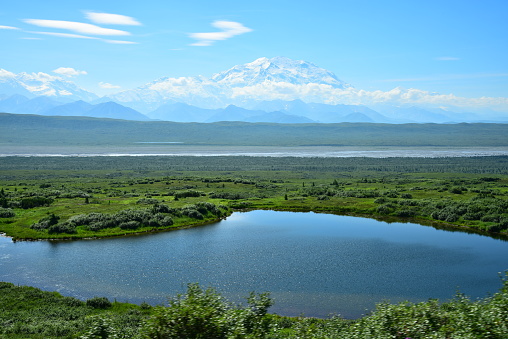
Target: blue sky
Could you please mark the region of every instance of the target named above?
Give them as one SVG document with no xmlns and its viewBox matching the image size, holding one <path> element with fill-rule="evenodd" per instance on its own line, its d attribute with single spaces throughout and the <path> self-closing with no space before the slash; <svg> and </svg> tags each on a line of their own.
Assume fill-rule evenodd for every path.
<svg viewBox="0 0 508 339">
<path fill-rule="evenodd" d="M 265 0 L 251 1 L 162 1 L 156 0 L 134 1 L 32 1 L 18 0 L 3 4 L 0 9 L 0 68 L 13 72 L 42 72 L 55 75 L 54 71 L 60 69 L 60 74 L 76 70 L 72 80 L 83 88 L 99 94 L 105 94 L 139 86 L 163 76 L 173 77 L 203 75 L 207 77 L 236 65 L 250 62 L 260 57 L 282 56 L 308 61 L 333 72 L 341 79 L 360 89 L 387 91 L 399 86 L 470 98 L 481 97 L 508 97 L 508 0 L 461 1 L 445 0 L 368 1 L 364 0 L 308 1 Z"/>
</svg>

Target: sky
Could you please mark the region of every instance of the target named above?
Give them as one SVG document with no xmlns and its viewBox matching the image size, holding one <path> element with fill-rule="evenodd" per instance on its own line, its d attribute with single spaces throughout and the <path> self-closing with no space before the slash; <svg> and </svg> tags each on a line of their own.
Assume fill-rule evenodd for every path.
<svg viewBox="0 0 508 339">
<path fill-rule="evenodd" d="M 288 1 L 284 0 L 230 1 L 182 1 L 160 0 L 128 1 L 102 1 L 18 0 L 3 3 L 0 7 L 0 68 L 14 73 L 27 72 L 42 72 L 70 79 L 84 89 L 103 95 L 138 87 L 161 77 L 210 76 L 239 64 L 251 62 L 258 58 L 281 56 L 311 62 L 336 74 L 338 78 L 360 89 L 388 91 L 396 87 L 412 88 L 469 98 L 508 96 L 508 0 L 465 1 L 461 0 L 340 0 Z"/>
</svg>

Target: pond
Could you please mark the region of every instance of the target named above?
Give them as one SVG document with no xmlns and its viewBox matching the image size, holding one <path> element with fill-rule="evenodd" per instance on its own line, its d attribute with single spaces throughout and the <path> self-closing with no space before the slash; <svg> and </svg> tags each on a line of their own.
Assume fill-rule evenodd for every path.
<svg viewBox="0 0 508 339">
<path fill-rule="evenodd" d="M 382 301 L 423 301 L 431 298 L 450 299 L 459 291 L 474 298 L 483 297 L 498 291 L 502 284 L 498 273 L 508 270 L 508 242 L 474 234 L 446 231 L 409 223 L 389 223 L 363 218 L 323 214 L 264 211 L 252 211 L 243 213 L 236 212 L 226 220 L 206 226 L 146 235 L 93 240 L 64 241 L 13 242 L 8 238 L 0 237 L 0 280 L 22 285 L 29 285 L 84 299 L 96 296 L 137 303 L 164 304 L 169 296 L 184 292 L 188 283 L 198 282 L 204 287 L 214 287 L 231 300 L 240 301 L 252 291 L 261 292 L 269 291 L 276 303 L 269 311 L 280 314 L 325 317 L 332 313 L 356 319 Z"/>
</svg>

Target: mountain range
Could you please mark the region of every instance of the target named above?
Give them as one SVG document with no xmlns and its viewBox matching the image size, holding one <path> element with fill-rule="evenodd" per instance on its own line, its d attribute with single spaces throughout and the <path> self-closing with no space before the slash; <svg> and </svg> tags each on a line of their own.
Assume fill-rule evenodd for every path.
<svg viewBox="0 0 508 339">
<path fill-rule="evenodd" d="M 409 104 L 386 103 L 382 105 L 345 104 L 337 102 L 337 93 L 343 96 L 359 92 L 349 84 L 341 80 L 333 73 L 308 62 L 281 57 L 269 58 L 260 58 L 250 63 L 236 66 L 207 78 L 201 76 L 176 78 L 164 77 L 134 89 L 124 91 L 102 98 L 77 86 L 70 81 L 43 73 L 24 73 L 16 74 L 0 69 L 0 112 L 63 116 L 81 116 L 135 120 L 160 120 L 180 122 L 207 122 L 230 121 L 288 123 L 329 123 L 352 122 L 401 123 L 416 122 L 420 123 L 489 122 L 504 122 L 498 119 L 485 119 L 473 113 L 463 112 L 457 113 L 449 108 L 416 106 Z"/>
</svg>

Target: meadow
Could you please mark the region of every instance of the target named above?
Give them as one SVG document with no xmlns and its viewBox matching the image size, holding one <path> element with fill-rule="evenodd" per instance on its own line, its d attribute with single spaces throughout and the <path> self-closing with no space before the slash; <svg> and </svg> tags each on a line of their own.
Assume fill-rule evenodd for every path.
<svg viewBox="0 0 508 339">
<path fill-rule="evenodd" d="M 157 232 L 212 222 L 239 210 L 265 209 L 291 211 L 309 211 L 368 217 L 386 221 L 409 222 L 454 231 L 478 233 L 506 240 L 508 233 L 508 157 L 424 158 L 277 158 L 264 157 L 148 157 L 4 157 L 0 163 L 0 231 L 17 240 L 87 238 L 117 236 L 147 232 Z M 505 320 L 508 316 L 507 279 L 502 277 L 503 286 L 499 292 L 485 299 L 473 300 L 461 294 L 446 302 L 431 300 L 419 303 L 379 304 L 375 310 L 359 319 L 349 320 L 336 316 L 325 319 L 280 316 L 268 313 L 273 302 L 267 293 L 246 295 L 246 304 L 236 305 L 229 302 L 213 289 L 190 284 L 186 294 L 171 297 L 166 305 L 156 306 L 119 303 L 102 297 L 80 300 L 28 287 L 0 283 L 1 326 L 0 335 L 7 338 L 337 338 L 505 338 L 508 334 Z"/>
<path fill-rule="evenodd" d="M 494 237 L 505 237 L 508 231 L 508 157 L 430 158 L 302 158 L 238 157 L 150 157 L 5 157 L 0 166 L 2 176 L 0 182 L 0 231 L 18 240 L 33 239 L 82 238 L 113 236 L 191 226 L 215 221 L 225 217 L 235 210 L 256 209 L 321 212 L 369 217 L 384 220 L 409 221 L 431 226 L 487 234 Z"/>
</svg>

